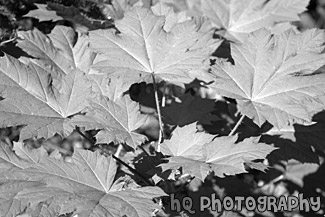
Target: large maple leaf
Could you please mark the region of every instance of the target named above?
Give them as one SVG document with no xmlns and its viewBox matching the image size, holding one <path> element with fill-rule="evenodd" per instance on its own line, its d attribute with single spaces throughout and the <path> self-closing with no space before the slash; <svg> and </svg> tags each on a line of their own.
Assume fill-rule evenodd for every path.
<svg viewBox="0 0 325 217">
<path fill-rule="evenodd" d="M 153 203 L 152 198 L 165 195 L 163 191 L 157 187 L 148 187 L 136 188 L 128 186 L 121 178 L 114 182 L 117 166 L 113 159 L 99 154 L 99 152 L 93 152 L 75 149 L 74 153 L 70 162 L 66 162 L 57 155 L 49 156 L 43 148 L 32 150 L 26 149 L 22 143 L 17 143 L 13 146 L 18 157 L 13 158 L 13 153 L 5 144 L 1 143 L 0 159 L 8 164 L 12 163 L 15 170 L 3 170 L 0 179 L 1 187 L 0 191 L 6 195 L 6 198 L 1 198 L 0 202 L 1 206 L 1 213 L 7 213 L 15 216 L 28 207 L 32 210 L 38 209 L 39 215 L 44 215 L 57 216 L 72 212 L 82 217 L 97 216 L 112 216 L 117 217 L 126 215 L 138 217 L 149 216 L 154 209 L 159 207 Z M 19 164 L 17 162 L 25 162 Z"/>
<path fill-rule="evenodd" d="M 64 135 L 71 133 L 76 123 L 71 120 L 74 115 L 78 114 L 88 106 L 87 100 L 92 91 L 90 80 L 86 77 L 95 56 L 89 49 L 87 37 L 81 34 L 77 35 L 70 27 L 57 26 L 48 37 L 36 29 L 23 33 L 19 33 L 21 38 L 17 45 L 27 52 L 32 58 L 20 57 L 20 61 L 5 54 L 0 60 L 0 93 L 1 97 L 0 106 L 0 113 L 1 127 L 21 125 L 28 125 L 22 129 L 20 137 L 21 140 L 35 136 L 48 138 L 57 133 Z"/>
<path fill-rule="evenodd" d="M 201 32 L 199 27 L 192 21 L 188 21 L 176 24 L 168 33 L 164 29 L 164 17 L 154 15 L 150 9 L 140 8 L 136 7 L 131 11 L 127 12 L 122 20 L 116 21 L 116 26 L 119 31 L 113 30 L 98 30 L 90 32 L 90 44 L 92 49 L 99 53 L 95 61 L 96 63 L 93 68 L 103 73 L 114 74 L 123 74 L 126 80 L 130 80 L 130 84 L 139 81 L 144 80 L 148 78 L 152 80 L 151 75 L 155 75 L 162 79 L 175 83 L 179 83 L 190 82 L 196 77 L 204 76 L 203 81 L 208 73 L 203 73 L 204 63 L 220 42 L 212 39 L 213 32 Z"/>
<path fill-rule="evenodd" d="M 250 162 L 257 159 L 263 159 L 271 152 L 276 149 L 268 145 L 262 143 L 258 143 L 258 138 L 252 137 L 236 144 L 237 136 L 219 137 L 201 132 L 195 132 L 196 130 L 195 123 L 181 128 L 178 127 L 173 133 L 172 138 L 161 144 L 161 149 L 163 154 L 172 155 L 168 159 L 168 163 L 161 164 L 162 170 L 173 169 L 177 169 L 182 168 L 183 173 L 193 175 L 202 180 L 212 171 L 214 172 L 216 176 L 223 177 L 226 175 L 233 175 L 247 172 L 244 166 L 244 162 Z"/>
<path fill-rule="evenodd" d="M 219 60 L 213 68 L 213 72 L 216 76 L 214 87 L 220 94 L 237 100 L 241 113 L 253 119 L 254 122 L 260 126 L 267 121 L 279 128 L 283 127 L 289 123 L 310 123 L 312 115 L 324 109 L 325 104 L 318 98 L 325 95 L 325 73 L 313 73 L 325 63 L 325 54 L 321 53 L 324 49 L 323 45 L 325 38 L 324 31 L 313 29 L 297 35 L 292 29 L 278 36 L 271 35 L 266 29 L 262 29 L 249 35 L 248 39 L 245 44 L 238 45 L 234 44 L 231 46 L 232 54 L 235 64 Z"/>
<path fill-rule="evenodd" d="M 201 0 L 201 8 L 202 12 L 205 16 L 209 17 L 213 24 L 219 29 L 218 33 L 230 40 L 243 42 L 248 34 L 261 28 L 267 28 L 272 27 L 277 23 L 290 22 L 299 20 L 298 14 L 299 14 L 306 10 L 309 0 L 289 0 L 285 1 L 279 0 L 251 0 L 248 2 L 240 0 Z"/>
</svg>

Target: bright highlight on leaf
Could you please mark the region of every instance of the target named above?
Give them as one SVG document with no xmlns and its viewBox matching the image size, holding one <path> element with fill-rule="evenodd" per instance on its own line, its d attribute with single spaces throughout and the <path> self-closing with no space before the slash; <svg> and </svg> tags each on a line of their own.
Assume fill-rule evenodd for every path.
<svg viewBox="0 0 325 217">
<path fill-rule="evenodd" d="M 237 100 L 241 113 L 253 119 L 254 122 L 260 126 L 267 121 L 280 129 L 290 123 L 310 123 L 312 115 L 323 110 L 325 106 L 319 97 L 325 95 L 325 87 L 324 83 L 325 77 L 325 73 L 313 73 L 325 63 L 325 54 L 321 53 L 324 48 L 325 35 L 323 31 L 314 29 L 298 34 L 291 30 L 277 36 L 271 35 L 269 31 L 262 29 L 249 35 L 248 40 L 242 45 L 233 44 L 231 48 L 235 65 L 218 59 L 216 64 L 213 68 L 213 73 L 216 77 L 215 82 L 213 86 L 220 94 Z"/>
<path fill-rule="evenodd" d="M 20 125 L 28 125 L 21 132 L 21 139 L 26 139 L 34 136 L 47 138 L 54 135 L 56 133 L 60 133 L 62 134 L 69 133 L 73 130 L 68 125 L 68 116 L 74 114 L 70 112 L 65 103 L 71 99 L 60 98 L 58 93 L 49 88 L 49 78 L 46 72 L 34 64 L 27 66 L 12 57 L 6 55 L 0 59 L 0 89 L 1 95 L 4 99 L 0 101 L 0 119 L 1 127 L 4 127 Z M 64 104 L 59 103 L 62 100 Z"/>
<path fill-rule="evenodd" d="M 131 11 L 127 12 L 122 20 L 118 20 L 115 24 L 119 32 L 115 30 L 98 30 L 90 32 L 90 42 L 91 48 L 99 54 L 95 60 L 96 64 L 93 68 L 103 73 L 107 73 L 113 76 L 116 74 L 123 74 L 126 80 L 132 80 L 130 84 L 136 81 L 145 80 L 149 76 L 149 80 L 152 81 L 150 75 L 154 74 L 160 78 L 173 83 L 179 83 L 190 82 L 196 77 L 202 78 L 203 73 L 204 63 L 212 52 L 216 49 L 220 41 L 212 39 L 212 31 L 208 32 L 201 32 L 199 27 L 192 21 L 188 21 L 176 24 L 168 33 L 164 29 L 165 21 L 164 17 L 154 15 L 151 10 L 142 8 L 135 8 Z M 207 78 L 206 74 L 203 78 Z"/>
<path fill-rule="evenodd" d="M 23 140 L 35 136 L 39 138 L 43 137 L 48 138 L 52 136 L 56 133 L 63 135 L 69 135 L 75 126 L 71 121 L 71 117 L 81 112 L 87 105 L 87 99 L 91 92 L 91 86 L 85 75 L 94 57 L 89 50 L 87 40 L 81 35 L 78 41 L 74 41 L 75 33 L 71 28 L 65 27 L 57 27 L 51 34 L 49 38 L 39 31 L 35 30 L 23 33 L 24 39 L 17 44 L 34 58 L 25 58 L 20 59 L 27 64 L 25 64 L 10 56 L 6 55 L 0 58 L 0 92 L 3 99 L 0 102 L 0 126 L 4 127 L 22 125 L 28 125 L 21 130 L 20 139 Z"/>
</svg>

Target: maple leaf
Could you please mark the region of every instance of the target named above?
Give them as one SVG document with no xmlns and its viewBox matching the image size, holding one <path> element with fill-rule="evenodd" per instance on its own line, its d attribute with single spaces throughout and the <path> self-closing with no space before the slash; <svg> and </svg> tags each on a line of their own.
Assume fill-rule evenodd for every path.
<svg viewBox="0 0 325 217">
<path fill-rule="evenodd" d="M 200 160 L 203 155 L 203 150 L 202 148 L 204 144 L 211 142 L 215 135 L 208 134 L 203 132 L 197 132 L 196 123 L 191 124 L 184 127 L 179 127 L 174 130 L 171 139 L 166 141 L 161 145 L 161 152 L 167 155 L 177 156 L 181 156 L 194 159 L 195 160 Z"/>
<path fill-rule="evenodd" d="M 15 149 L 20 150 L 17 154 L 21 154 L 24 159 L 29 159 L 29 164 L 24 167 L 18 167 L 14 173 L 23 175 L 14 180 L 9 177 L 1 176 L 0 181 L 2 185 L 1 192 L 6 194 L 6 198 L 0 202 L 7 206 L 1 206 L 3 213 L 11 213 L 16 215 L 28 205 L 32 208 L 37 208 L 40 204 L 47 203 L 47 213 L 54 213 L 57 215 L 73 212 L 83 217 L 95 215 L 106 216 L 136 216 L 140 217 L 145 216 L 149 216 L 154 209 L 160 207 L 152 202 L 153 197 L 165 196 L 165 194 L 159 187 L 128 187 L 124 190 L 121 190 L 121 179 L 114 182 L 117 166 L 113 159 L 99 154 L 99 152 L 92 152 L 83 150 L 75 149 L 70 163 L 47 155 L 44 149 L 41 148 L 31 151 L 25 148 L 22 143 L 14 143 Z M 0 159 L 6 154 L 0 153 Z M 12 200 L 16 203 L 9 204 Z M 41 213 L 45 213 L 44 209 Z"/>
<path fill-rule="evenodd" d="M 67 20 L 71 22 L 75 25 L 75 28 L 84 32 L 83 28 L 88 28 L 86 29 L 92 30 L 102 28 L 108 28 L 113 26 L 112 21 L 108 20 L 96 20 L 85 16 L 81 13 L 79 9 L 73 6 L 68 7 L 58 4 L 49 2 L 46 4 L 34 4 L 39 8 L 30 11 L 24 16 L 29 17 L 33 17 L 39 19 L 40 22 L 44 21 L 48 21 L 50 20 L 54 22 L 61 20 Z M 80 25 L 81 27 L 76 26 L 76 24 Z"/>
<path fill-rule="evenodd" d="M 252 137 L 236 144 L 237 136 L 219 137 L 201 132 L 195 132 L 195 123 L 181 128 L 177 128 L 173 131 L 172 138 L 161 144 L 161 152 L 172 156 L 168 158 L 168 163 L 164 164 L 160 164 L 163 170 L 172 169 L 177 169 L 182 168 L 183 172 L 195 176 L 203 181 L 212 170 L 216 176 L 223 177 L 226 175 L 233 175 L 247 172 L 244 167 L 244 163 L 259 159 L 263 159 L 271 152 L 276 149 L 268 145 L 262 143 L 258 143 L 258 138 Z"/>
<path fill-rule="evenodd" d="M 55 78 L 63 76 L 68 74 L 76 69 L 78 69 L 84 72 L 88 72 L 90 67 L 92 64 L 95 57 L 95 54 L 89 50 L 89 43 L 86 35 L 79 33 L 78 37 L 72 28 L 63 26 L 56 26 L 48 36 L 36 29 L 25 32 L 21 31 L 19 34 L 20 40 L 18 40 L 18 46 L 33 58 L 21 58 L 22 61 L 27 64 L 30 62 L 34 63 L 46 70 Z"/>
<path fill-rule="evenodd" d="M 126 80 L 130 80 L 130 84 L 139 81 L 150 79 L 153 74 L 160 78 L 175 83 L 191 82 L 194 78 L 209 73 L 202 73 L 204 64 L 211 53 L 217 46 L 220 41 L 211 39 L 213 32 L 200 32 L 200 26 L 198 26 L 192 21 L 183 22 L 175 25 L 168 34 L 164 29 L 164 18 L 159 16 L 155 16 L 150 9 L 140 8 L 135 8 L 131 11 L 127 12 L 122 20 L 115 21 L 116 26 L 120 33 L 115 30 L 110 29 L 106 30 L 96 30 L 90 32 L 90 44 L 92 49 L 98 53 L 95 65 L 93 68 L 101 73 L 107 73 L 112 75 L 117 74 L 123 74 Z"/>
<path fill-rule="evenodd" d="M 63 135 L 67 135 L 71 133 L 74 127 L 70 123 L 72 116 L 78 113 L 87 106 L 87 98 L 91 88 L 83 74 L 80 70 L 73 71 L 63 77 L 62 80 L 55 85 L 51 85 L 50 75 L 40 67 L 32 63 L 27 66 L 11 56 L 5 55 L 0 59 L 0 94 L 2 99 L 0 102 L 0 126 L 4 127 L 22 125 L 27 125 L 21 130 L 20 141 L 35 136 L 48 138 L 52 136 L 56 133 Z"/>
<path fill-rule="evenodd" d="M 301 19 L 297 16 L 305 10 L 309 3 L 309 0 L 292 0 L 288 1 L 276 0 L 254 0 L 247 2 L 239 0 L 201 0 L 201 9 L 203 14 L 209 18 L 215 26 L 219 29 L 218 33 L 230 40 L 238 42 L 243 42 L 249 33 L 253 32 L 261 28 L 267 28 L 272 27 L 277 23 L 290 22 L 299 20 Z"/>
<path fill-rule="evenodd" d="M 86 127 L 86 129 L 103 129 L 96 135 L 97 143 L 107 143 L 114 142 L 125 143 L 132 148 L 136 149 L 138 145 L 139 145 L 147 139 L 144 135 L 134 132 L 140 127 L 147 121 L 148 115 L 144 115 L 139 112 L 139 104 L 133 101 L 127 96 L 121 97 L 113 101 L 108 99 L 102 95 L 99 95 L 97 99 L 95 99 L 90 102 L 90 106 L 85 117 L 81 116 L 75 117 L 74 120 L 78 125 Z"/>
<path fill-rule="evenodd" d="M 233 44 L 231 48 L 235 66 L 229 63 L 221 60 L 217 60 L 216 64 L 213 68 L 212 72 L 216 77 L 213 87 L 220 94 L 237 100 L 239 108 L 242 114 L 247 116 L 252 119 L 257 125 L 261 126 L 266 120 L 278 128 L 282 128 L 289 123 L 311 123 L 311 119 L 312 115 L 324 109 L 324 103 L 318 98 L 325 95 L 325 88 L 324 84 L 325 78 L 325 73 L 312 73 L 325 63 L 324 59 L 325 55 L 321 53 L 324 48 L 323 46 L 325 35 L 323 31 L 314 29 L 305 32 L 301 34 L 297 34 L 290 30 L 280 35 L 271 35 L 265 28 L 250 34 L 246 43 L 241 45 Z"/>
</svg>

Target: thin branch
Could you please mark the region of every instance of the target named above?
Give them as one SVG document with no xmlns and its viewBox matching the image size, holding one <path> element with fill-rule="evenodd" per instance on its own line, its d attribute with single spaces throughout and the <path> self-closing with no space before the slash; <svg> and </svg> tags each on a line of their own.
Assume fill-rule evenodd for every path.
<svg viewBox="0 0 325 217">
<path fill-rule="evenodd" d="M 230 136 L 234 135 L 236 131 L 244 119 L 245 117 L 245 115 L 242 115 L 241 117 L 234 127 L 231 131 L 228 136 Z"/>
<path fill-rule="evenodd" d="M 76 132 L 80 134 L 82 137 L 93 145 L 95 145 L 95 141 L 94 141 L 87 136 L 83 133 L 82 133 L 78 127 L 76 127 Z"/>
<path fill-rule="evenodd" d="M 157 86 L 154 74 L 152 74 L 154 90 L 155 99 L 157 112 L 158 114 L 158 118 L 160 130 L 158 141 L 158 152 L 160 152 L 160 144 L 162 140 L 163 131 L 163 127 L 161 115 L 160 104 L 158 96 Z"/>
<path fill-rule="evenodd" d="M 117 157 L 113 155 L 111 155 L 113 158 L 124 166 L 128 168 L 132 173 L 138 176 L 149 185 L 154 186 L 156 186 L 151 182 L 149 180 L 136 170 L 123 161 Z"/>
<path fill-rule="evenodd" d="M 11 38 L 5 41 L 0 42 L 0 47 L 1 47 L 8 43 L 15 41 L 18 37 L 17 38 L 17 33 L 15 33 L 14 37 Z"/>
<path fill-rule="evenodd" d="M 143 148 L 140 144 L 138 147 L 143 151 L 143 154 L 144 152 L 146 156 L 150 156 L 148 152 L 144 149 L 144 146 Z"/>
<path fill-rule="evenodd" d="M 111 155 L 113 158 L 114 159 L 120 163 L 124 166 L 128 168 L 133 174 L 139 176 L 143 181 L 149 185 L 154 186 L 156 186 L 145 177 L 140 173 L 129 165 L 117 157 L 118 156 Z M 95 142 L 88 137 L 83 133 L 82 133 L 78 127 L 76 127 L 76 132 L 78 132 L 82 137 L 88 141 L 93 145 L 95 145 Z"/>
</svg>

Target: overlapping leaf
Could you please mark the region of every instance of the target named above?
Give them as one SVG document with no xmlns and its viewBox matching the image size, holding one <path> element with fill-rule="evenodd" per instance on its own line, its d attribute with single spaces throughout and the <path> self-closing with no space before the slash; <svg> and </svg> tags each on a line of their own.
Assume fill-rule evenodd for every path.
<svg viewBox="0 0 325 217">
<path fill-rule="evenodd" d="M 290 22 L 299 20 L 298 14 L 302 13 L 306 8 L 309 2 L 308 0 L 290 0 L 286 1 L 278 0 L 252 0 L 248 2 L 239 0 L 201 0 L 201 9 L 203 14 L 208 17 L 218 29 L 220 29 L 219 33 L 230 40 L 243 42 L 248 34 L 261 28 L 266 28 L 273 27 L 275 23 Z"/>
<path fill-rule="evenodd" d="M 221 95 L 237 99 L 240 111 L 247 116 L 260 126 L 267 121 L 279 128 L 286 126 L 289 123 L 310 123 L 312 115 L 324 109 L 325 104 L 318 98 L 325 95 L 325 73 L 312 73 L 325 63 L 325 54 L 321 53 L 324 49 L 323 45 L 325 37 L 324 32 L 320 30 L 309 30 L 301 34 L 297 34 L 290 30 L 278 36 L 270 35 L 269 31 L 263 29 L 251 34 L 245 44 L 239 45 L 234 44 L 231 48 L 235 66 L 226 61 L 218 61 L 214 67 L 213 72 L 216 76 L 214 87 Z"/>
<path fill-rule="evenodd" d="M 147 115 L 144 115 L 139 112 L 139 105 L 135 102 L 130 99 L 129 96 L 120 97 L 114 101 L 107 99 L 108 98 L 102 95 L 95 99 L 90 102 L 90 109 L 87 113 L 85 117 L 81 117 L 79 122 L 78 116 L 74 119 L 80 126 L 84 126 L 88 129 L 103 129 L 96 135 L 97 143 L 108 143 L 112 142 L 125 143 L 134 149 L 146 140 L 146 138 L 144 135 L 136 133 L 136 130 L 143 125 L 146 121 L 148 117 Z"/>
<path fill-rule="evenodd" d="M 88 105 L 86 100 L 90 93 L 91 87 L 86 78 L 82 70 L 88 70 L 94 56 L 87 50 L 88 42 L 81 36 L 76 44 L 72 41 L 74 36 L 67 27 L 57 27 L 51 35 L 52 39 L 48 38 L 37 30 L 24 33 L 25 39 L 18 44 L 29 53 L 35 59 L 21 59 L 27 64 L 25 64 L 10 56 L 6 55 L 0 59 L 0 126 L 4 127 L 20 125 L 28 125 L 22 129 L 20 137 L 21 140 L 35 136 L 48 138 L 57 133 L 64 135 L 68 135 L 72 130 L 74 126 L 70 124 L 72 116 L 82 111 Z"/>
<path fill-rule="evenodd" d="M 185 11 L 175 13 L 173 8 L 168 6 L 167 4 L 161 1 L 159 2 L 153 6 L 151 8 L 154 14 L 158 16 L 163 16 L 167 17 L 165 19 L 164 29 L 167 33 L 168 32 L 178 23 L 180 23 L 184 22 L 189 19 L 187 16 Z"/>
<path fill-rule="evenodd" d="M 197 132 L 196 123 L 191 124 L 183 127 L 178 127 L 173 133 L 171 139 L 164 142 L 161 146 L 161 150 L 164 154 L 174 156 L 181 156 L 191 158 L 195 160 L 200 160 L 204 150 L 202 148 L 204 144 L 210 143 L 215 136 L 213 135 L 202 132 Z"/>
<path fill-rule="evenodd" d="M 54 77 L 64 76 L 77 69 L 87 73 L 96 55 L 89 50 L 89 45 L 87 36 L 82 34 L 76 35 L 75 31 L 72 28 L 63 26 L 56 26 L 49 35 L 45 35 L 37 29 L 25 32 L 19 32 L 19 37 L 22 39 L 18 41 L 18 46 L 33 58 L 21 58 L 26 63 L 33 62 L 47 71 Z"/>
<path fill-rule="evenodd" d="M 23 147 L 21 143 L 17 143 L 15 148 L 22 156 L 28 163 L 21 167 L 17 166 L 16 161 L 11 164 L 18 167 L 12 174 L 17 174 L 14 181 L 11 177 L 0 176 L 1 187 L 1 192 L 6 194 L 6 198 L 0 198 L 2 213 L 9 213 L 15 216 L 29 204 L 34 209 L 42 203 L 47 203 L 47 210 L 41 211 L 41 214 L 47 213 L 54 213 L 57 215 L 73 212 L 83 217 L 93 216 L 97 215 L 102 216 L 111 216 L 118 217 L 123 215 L 140 217 L 149 215 L 157 206 L 152 202 L 152 198 L 164 195 L 163 191 L 156 187 L 130 188 L 126 186 L 126 190 L 121 190 L 122 180 L 117 180 L 114 184 L 114 179 L 117 166 L 111 157 L 105 157 L 98 152 L 94 153 L 89 151 L 81 150 L 76 149 L 70 163 L 64 162 L 63 160 L 48 156 L 44 150 L 40 149 L 31 151 Z M 0 159 L 10 162 L 2 150 L 9 150 L 5 144 L 1 144 L 1 155 Z M 10 205 L 9 202 L 15 202 Z M 12 151 L 8 153 L 12 155 Z"/>
<path fill-rule="evenodd" d="M 249 162 L 258 159 L 263 159 L 271 152 L 276 149 L 268 145 L 262 143 L 258 143 L 258 138 L 252 137 L 236 144 L 237 136 L 217 137 L 211 141 L 214 136 L 201 132 L 195 132 L 195 123 L 181 128 L 177 128 L 173 133 L 171 140 L 168 140 L 161 145 L 161 149 L 163 154 L 172 155 L 168 159 L 168 163 L 159 165 L 165 170 L 168 169 L 177 169 L 182 168 L 183 173 L 194 175 L 202 180 L 212 171 L 219 177 L 224 177 L 224 175 L 233 175 L 247 172 L 246 171 L 244 165 L 245 162 Z"/>
<path fill-rule="evenodd" d="M 212 39 L 212 32 L 200 32 L 200 27 L 191 21 L 180 23 L 174 26 L 171 31 L 167 33 L 164 29 L 164 18 L 154 15 L 150 9 L 140 8 L 135 8 L 131 11 L 127 12 L 122 20 L 116 21 L 116 26 L 120 32 L 120 34 L 114 30 L 98 30 L 90 32 L 90 40 L 91 48 L 100 54 L 96 58 L 96 64 L 94 68 L 103 73 L 113 74 L 121 74 L 125 75 L 125 80 L 130 80 L 130 84 L 148 78 L 152 80 L 150 75 L 154 74 L 161 78 L 174 83 L 180 83 L 189 82 L 195 78 L 204 75 L 201 70 L 205 62 L 211 53 L 217 46 L 216 41 Z"/>
</svg>

